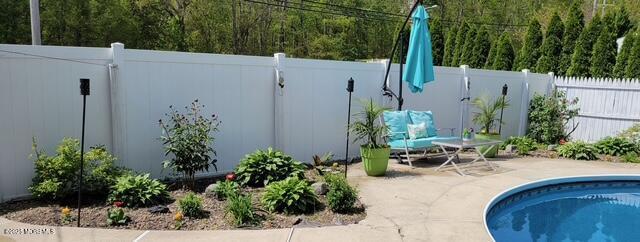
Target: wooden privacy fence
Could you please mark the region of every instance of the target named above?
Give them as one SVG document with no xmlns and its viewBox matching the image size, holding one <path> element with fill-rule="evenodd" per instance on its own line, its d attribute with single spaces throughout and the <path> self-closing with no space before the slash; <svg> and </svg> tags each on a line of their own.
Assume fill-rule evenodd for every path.
<svg viewBox="0 0 640 242">
<path fill-rule="evenodd" d="M 568 99 L 578 98 L 579 114 L 576 121 L 580 124 L 570 138 L 590 142 L 595 142 L 607 136 L 614 136 L 636 123 L 640 122 L 640 81 L 636 79 L 589 78 L 565 77 L 555 77 L 555 84 L 558 90 L 566 91 Z"/>
</svg>

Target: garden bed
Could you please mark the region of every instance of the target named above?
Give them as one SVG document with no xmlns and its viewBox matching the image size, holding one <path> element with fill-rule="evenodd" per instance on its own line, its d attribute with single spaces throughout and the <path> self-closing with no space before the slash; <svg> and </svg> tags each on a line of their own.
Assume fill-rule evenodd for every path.
<svg viewBox="0 0 640 242">
<path fill-rule="evenodd" d="M 213 183 L 212 179 L 199 180 L 196 190 L 198 195 L 204 199 L 203 204 L 204 214 L 199 218 L 193 218 L 185 217 L 180 230 L 250 229 L 288 228 L 299 223 L 311 226 L 322 226 L 352 224 L 357 223 L 365 217 L 364 207 L 360 202 L 356 202 L 356 209 L 351 213 L 341 214 L 332 212 L 328 207 L 321 205 L 313 213 L 300 215 L 290 215 L 279 213 L 267 213 L 262 207 L 259 200 L 265 188 L 243 188 L 242 193 L 252 195 L 253 203 L 260 218 L 255 226 L 236 227 L 233 223 L 231 218 L 225 214 L 225 208 L 227 201 L 219 201 L 215 198 L 206 196 L 204 192 L 206 185 Z M 180 189 L 174 189 L 169 193 L 172 199 L 165 204 L 170 210 L 166 213 L 150 213 L 147 207 L 137 208 L 123 208 L 131 220 L 127 225 L 117 226 L 107 226 L 106 216 L 108 209 L 112 208 L 112 204 L 106 204 L 103 199 L 92 198 L 95 201 L 87 201 L 82 210 L 82 227 L 90 227 L 124 229 L 155 230 L 176 230 L 174 216 L 179 209 L 177 200 L 185 196 L 188 190 Z M 50 202 L 33 199 L 0 204 L 0 215 L 15 221 L 32 224 L 55 226 L 75 226 L 77 221 L 62 222 L 62 208 L 67 207 L 74 209 L 71 213 L 75 219 L 77 211 L 75 209 L 77 201 L 73 197 L 56 202 Z M 319 196 L 320 204 L 327 204 L 326 196 Z M 83 196 L 89 200 L 93 197 Z"/>
</svg>

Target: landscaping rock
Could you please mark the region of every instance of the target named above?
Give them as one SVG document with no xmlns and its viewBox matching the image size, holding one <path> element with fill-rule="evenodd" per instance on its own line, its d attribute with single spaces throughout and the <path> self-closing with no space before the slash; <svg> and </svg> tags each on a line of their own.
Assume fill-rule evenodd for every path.
<svg viewBox="0 0 640 242">
<path fill-rule="evenodd" d="M 154 214 L 159 213 L 167 213 L 169 212 L 169 208 L 167 206 L 161 205 L 156 205 L 158 206 L 154 206 L 148 209 L 149 212 Z"/>
<path fill-rule="evenodd" d="M 509 144 L 510 145 L 506 145 L 505 149 L 505 153 L 514 153 L 516 149 L 516 146 Z"/>
<path fill-rule="evenodd" d="M 334 219 L 333 217 L 332 223 L 336 225 L 345 225 L 345 224 L 339 217 L 335 217 Z"/>
<path fill-rule="evenodd" d="M 328 191 L 328 185 L 324 182 L 315 182 L 317 183 L 313 183 L 312 186 L 314 190 L 317 195 L 325 195 Z"/>
<path fill-rule="evenodd" d="M 558 146 L 559 145 L 553 144 L 552 145 L 548 145 L 547 150 L 550 151 L 555 151 Z"/>
<path fill-rule="evenodd" d="M 205 195 L 208 197 L 215 197 L 215 191 L 217 187 L 217 184 L 215 183 L 208 185 L 205 190 Z"/>
<path fill-rule="evenodd" d="M 303 223 L 301 222 L 305 221 L 305 217 L 303 216 L 299 216 L 295 218 L 293 225 L 297 225 Z"/>
</svg>

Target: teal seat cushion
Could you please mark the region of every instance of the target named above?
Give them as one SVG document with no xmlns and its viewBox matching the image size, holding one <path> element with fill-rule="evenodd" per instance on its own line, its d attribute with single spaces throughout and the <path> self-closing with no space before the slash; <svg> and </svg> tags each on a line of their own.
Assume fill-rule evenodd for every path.
<svg viewBox="0 0 640 242">
<path fill-rule="evenodd" d="M 451 140 L 459 139 L 459 137 L 439 137 L 435 136 L 437 137 L 430 137 L 417 139 L 413 140 L 407 139 L 407 148 L 412 149 L 416 149 L 427 148 L 433 146 L 432 142 L 434 141 Z M 404 140 L 394 140 L 387 143 L 390 145 L 392 149 L 403 149 L 405 148 L 405 144 Z"/>
<path fill-rule="evenodd" d="M 427 135 L 428 137 L 432 137 L 437 136 L 437 131 L 433 117 L 433 115 L 431 111 L 409 111 L 409 116 L 411 120 L 412 123 L 416 124 L 423 123 L 423 121 L 426 125 Z"/>
<path fill-rule="evenodd" d="M 400 132 L 407 133 L 407 124 L 409 120 L 407 111 L 384 111 L 383 114 L 383 118 L 386 126 L 391 133 L 395 133 Z M 389 136 L 391 140 L 403 140 L 404 136 L 403 134 L 393 134 Z"/>
</svg>

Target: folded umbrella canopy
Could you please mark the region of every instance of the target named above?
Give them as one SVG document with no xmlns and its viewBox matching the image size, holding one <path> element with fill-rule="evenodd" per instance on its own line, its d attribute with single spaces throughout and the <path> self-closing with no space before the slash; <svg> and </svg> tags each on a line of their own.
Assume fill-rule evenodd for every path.
<svg viewBox="0 0 640 242">
<path fill-rule="evenodd" d="M 412 17 L 413 23 L 411 31 L 407 57 L 406 68 L 402 79 L 407 82 L 412 93 L 423 92 L 423 86 L 424 84 L 435 80 L 434 76 L 432 50 L 431 40 L 428 23 L 429 15 L 423 6 L 419 5 L 416 9 Z"/>
</svg>

